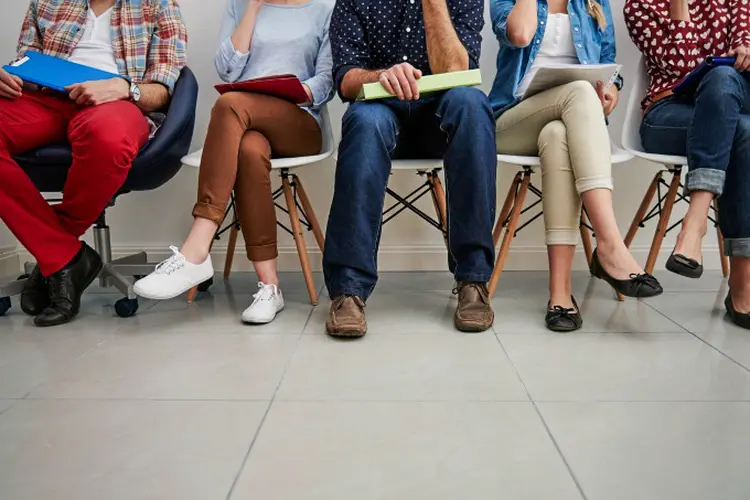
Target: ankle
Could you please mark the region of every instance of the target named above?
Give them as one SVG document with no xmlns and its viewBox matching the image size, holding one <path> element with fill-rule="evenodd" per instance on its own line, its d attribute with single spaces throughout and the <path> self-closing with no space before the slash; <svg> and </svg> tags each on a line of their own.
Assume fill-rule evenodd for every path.
<svg viewBox="0 0 750 500">
<path fill-rule="evenodd" d="M 180 252 L 185 258 L 189 263 L 197 265 L 202 264 L 208 258 L 209 252 L 205 250 L 193 248 L 189 246 L 185 246 L 179 250 Z"/>
</svg>

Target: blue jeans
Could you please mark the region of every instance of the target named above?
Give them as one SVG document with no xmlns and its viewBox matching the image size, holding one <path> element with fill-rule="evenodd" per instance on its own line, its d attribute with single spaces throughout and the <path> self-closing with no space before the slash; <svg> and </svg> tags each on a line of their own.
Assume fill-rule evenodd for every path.
<svg viewBox="0 0 750 500">
<path fill-rule="evenodd" d="M 377 283 L 377 256 L 382 224 L 382 213 L 392 159 L 433 158 L 444 160 L 447 197 L 449 265 L 457 281 L 486 282 L 490 279 L 494 263 L 493 227 L 496 201 L 496 179 L 495 124 L 488 98 L 481 90 L 473 88 L 456 88 L 442 94 L 410 102 L 391 99 L 374 102 L 356 102 L 350 106 L 344 116 L 337 165 L 334 196 L 328 223 L 323 263 L 327 288 L 331 297 L 346 295 L 368 298 Z"/>
<path fill-rule="evenodd" d="M 711 70 L 701 82 L 694 96 L 675 96 L 658 101 L 649 109 L 642 122 L 640 132 L 644 149 L 652 153 L 688 156 L 688 169 L 686 191 L 709 191 L 720 197 L 719 210 L 719 222 L 725 241 L 725 251 L 728 256 L 750 257 L 750 85 L 744 76 L 731 67 L 718 67 Z"/>
</svg>

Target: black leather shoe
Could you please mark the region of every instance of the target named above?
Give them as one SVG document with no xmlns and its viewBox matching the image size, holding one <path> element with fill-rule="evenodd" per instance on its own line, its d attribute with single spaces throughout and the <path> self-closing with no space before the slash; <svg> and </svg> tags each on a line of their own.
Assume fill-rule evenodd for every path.
<svg viewBox="0 0 750 500">
<path fill-rule="evenodd" d="M 681 254 L 677 254 L 673 252 L 668 259 L 666 265 L 667 270 L 682 276 L 693 279 L 697 279 L 701 277 L 704 269 L 702 264 L 695 260 L 687 257 Z"/>
<path fill-rule="evenodd" d="M 733 323 L 742 328 L 750 330 L 750 314 L 746 313 L 740 313 L 735 310 L 731 296 L 731 291 L 725 300 L 725 304 L 727 312 L 729 316 Z"/>
<path fill-rule="evenodd" d="M 567 308 L 557 305 L 553 306 L 549 303 L 545 319 L 546 326 L 549 330 L 557 332 L 571 332 L 580 329 L 583 323 L 579 308 L 574 298 L 571 298 L 575 308 Z"/>
<path fill-rule="evenodd" d="M 38 266 L 36 266 L 27 280 L 21 293 L 20 306 L 24 313 L 31 316 L 36 316 L 42 313 L 50 304 L 50 300 L 48 284 L 48 279 L 43 276 Z"/>
<path fill-rule="evenodd" d="M 614 290 L 622 295 L 635 298 L 647 298 L 657 296 L 663 294 L 663 289 L 657 279 L 653 276 L 647 273 L 641 274 L 631 274 L 629 280 L 618 280 L 609 275 L 603 267 L 597 253 L 597 249 L 595 249 L 592 256 L 591 271 L 592 276 L 596 277 L 605 281 L 612 286 Z"/>
<path fill-rule="evenodd" d="M 81 297 L 86 288 L 98 277 L 103 265 L 100 256 L 84 242 L 81 251 L 67 267 L 49 277 L 50 305 L 42 313 L 35 317 L 35 325 L 41 327 L 55 326 L 67 323 L 74 319 L 80 310 Z"/>
</svg>

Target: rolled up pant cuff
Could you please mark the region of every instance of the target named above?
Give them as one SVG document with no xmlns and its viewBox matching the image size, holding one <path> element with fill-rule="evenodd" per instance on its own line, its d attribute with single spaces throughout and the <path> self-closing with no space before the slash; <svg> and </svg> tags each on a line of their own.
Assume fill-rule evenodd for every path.
<svg viewBox="0 0 750 500">
<path fill-rule="evenodd" d="M 686 177 L 686 182 L 685 191 L 688 194 L 694 191 L 705 191 L 710 192 L 718 196 L 722 194 L 726 177 L 726 173 L 721 170 L 710 168 L 696 168 L 690 170 Z"/>
<path fill-rule="evenodd" d="M 226 209 L 203 202 L 199 202 L 194 205 L 192 213 L 193 217 L 207 219 L 220 226 L 225 216 Z"/>
<path fill-rule="evenodd" d="M 579 228 L 572 228 L 568 229 L 546 229 L 545 242 L 547 246 L 564 245 L 570 245 L 574 246 L 578 244 Z"/>
<path fill-rule="evenodd" d="M 278 256 L 278 247 L 276 242 L 270 244 L 253 246 L 247 245 L 246 248 L 246 253 L 249 260 L 253 262 L 261 262 L 276 259 Z"/>
<path fill-rule="evenodd" d="M 580 178 L 576 180 L 576 191 L 580 194 L 596 189 L 606 189 L 612 191 L 613 189 L 613 180 L 611 176 L 596 176 L 592 177 Z"/>
<path fill-rule="evenodd" d="M 737 257 L 750 258 L 750 238 L 742 238 L 730 239 L 724 238 L 724 251 L 726 256 L 731 257 Z"/>
</svg>

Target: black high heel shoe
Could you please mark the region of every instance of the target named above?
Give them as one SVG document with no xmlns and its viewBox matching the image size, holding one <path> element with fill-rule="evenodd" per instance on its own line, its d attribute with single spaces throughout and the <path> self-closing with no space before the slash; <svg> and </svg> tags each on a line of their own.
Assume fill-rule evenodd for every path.
<svg viewBox="0 0 750 500">
<path fill-rule="evenodd" d="M 592 261 L 590 270 L 592 275 L 607 282 L 617 292 L 625 296 L 635 298 L 647 298 L 657 296 L 663 294 L 663 289 L 657 279 L 653 276 L 647 273 L 641 274 L 631 274 L 629 280 L 618 280 L 609 275 L 602 265 L 597 253 L 597 249 L 595 249 L 592 256 Z"/>
<path fill-rule="evenodd" d="M 750 314 L 746 313 L 740 313 L 735 310 L 731 296 L 731 290 L 726 297 L 725 303 L 726 309 L 729 316 L 733 323 L 742 328 L 750 330 Z"/>
<path fill-rule="evenodd" d="M 574 308 L 566 308 L 558 305 L 552 306 L 549 302 L 545 320 L 546 325 L 549 330 L 557 332 L 571 332 L 580 329 L 583 323 L 579 307 L 575 300 L 575 298 L 571 296 Z"/>
</svg>

